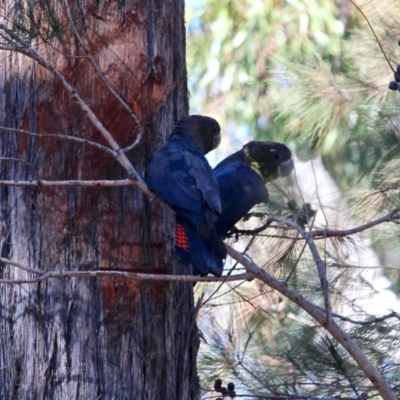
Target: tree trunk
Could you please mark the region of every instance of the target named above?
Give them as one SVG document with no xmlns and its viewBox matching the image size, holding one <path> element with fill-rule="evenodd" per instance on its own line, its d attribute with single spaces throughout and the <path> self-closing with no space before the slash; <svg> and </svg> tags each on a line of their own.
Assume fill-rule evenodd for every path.
<svg viewBox="0 0 400 400">
<path fill-rule="evenodd" d="M 192 283 L 141 282 L 124 277 L 47 279 L 33 284 L 0 284 L 0 399 L 198 399 L 199 393 L 196 366 L 198 344 L 194 317 Z M 94 112 L 122 148 L 135 141 L 139 131 L 138 125 L 102 82 L 82 46 L 81 39 L 111 87 L 126 101 L 140 122 L 144 133 L 140 143 L 127 154 L 136 170 L 143 176 L 155 149 L 159 147 L 178 119 L 188 112 L 185 57 L 184 0 L 70 1 L 70 15 L 64 2 L 6 0 L 2 4 L 2 22 L 35 48 L 62 74 Z M 183 272 L 174 260 L 173 233 L 174 227 L 172 214 L 159 205 L 151 203 L 137 187 L 23 187 L 4 185 L 0 187 L 0 234 L 1 256 L 42 271 L 116 270 L 170 274 Z M 58 133 L 82 138 L 108 145 L 56 76 L 25 55 L 16 52 L 0 51 L 0 125 L 42 133 Z M 0 138 L 0 168 L 2 180 L 118 179 L 128 174 L 109 154 L 93 146 L 59 138 L 47 138 L 2 130 Z M 38 276 L 3 262 L 0 266 L 0 278 L 4 280 L 32 279 Z"/>
</svg>

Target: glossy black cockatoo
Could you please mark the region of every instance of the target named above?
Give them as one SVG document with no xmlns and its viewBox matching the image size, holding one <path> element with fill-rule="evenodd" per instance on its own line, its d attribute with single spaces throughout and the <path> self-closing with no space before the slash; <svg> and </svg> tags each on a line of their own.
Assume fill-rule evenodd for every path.
<svg viewBox="0 0 400 400">
<path fill-rule="evenodd" d="M 223 269 L 223 261 L 226 257 L 226 251 L 223 241 L 216 232 L 215 224 L 221 212 L 221 206 L 218 183 L 204 155 L 218 146 L 221 140 L 220 127 L 217 121 L 209 117 L 194 115 L 187 117 L 181 118 L 168 139 L 167 143 L 155 153 L 151 163 L 147 181 L 149 187 L 176 212 L 176 249 L 181 262 L 186 265 L 192 264 L 194 275 L 206 275 L 210 273 L 220 277 Z"/>
<path fill-rule="evenodd" d="M 268 202 L 269 196 L 265 183 L 281 176 L 288 176 L 292 171 L 294 166 L 291 152 L 287 146 L 281 143 L 271 142 L 251 141 L 244 146 L 241 150 L 227 157 L 215 167 L 213 171 L 217 179 L 219 185 L 222 208 L 222 212 L 216 224 L 216 228 L 219 235 L 223 236 L 233 228 L 238 221 L 244 217 L 256 204 Z"/>
</svg>

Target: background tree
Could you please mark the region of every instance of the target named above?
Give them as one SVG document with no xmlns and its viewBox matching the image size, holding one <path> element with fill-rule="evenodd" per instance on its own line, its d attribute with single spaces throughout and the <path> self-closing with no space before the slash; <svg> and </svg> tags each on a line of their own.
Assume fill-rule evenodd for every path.
<svg viewBox="0 0 400 400">
<path fill-rule="evenodd" d="M 199 398 L 196 368 L 197 341 L 193 316 L 192 283 L 153 282 L 127 278 L 141 272 L 156 274 L 179 274 L 179 268 L 173 260 L 173 219 L 171 213 L 156 202 L 149 202 L 147 189 L 142 178 L 152 155 L 172 129 L 177 119 L 188 112 L 186 80 L 183 1 L 156 0 L 131 2 L 10 0 L 2 3 L 0 16 L 1 156 L 1 217 L 0 356 L 0 397 L 4 399 L 52 398 L 123 399 Z"/>
<path fill-rule="evenodd" d="M 347 1 L 337 2 L 294 1 L 288 2 L 218 2 L 208 0 L 191 10 L 188 62 L 195 108 L 213 111 L 217 120 L 226 117 L 230 138 L 220 152 L 224 156 L 237 149 L 248 139 L 279 140 L 289 145 L 304 162 L 297 161 L 296 179 L 292 186 L 282 181 L 278 190 L 269 185 L 273 200 L 264 212 L 299 218 L 301 210 L 286 203 L 294 198 L 299 205 L 310 201 L 317 212 L 312 228 L 333 229 L 354 227 L 358 223 L 367 223 L 393 209 L 395 214 L 399 203 L 397 177 L 399 142 L 398 120 L 399 110 L 397 93 L 388 93 L 387 86 L 392 74 L 375 38 L 359 11 Z M 284 297 L 264 284 L 246 282 L 207 288 L 200 317 L 205 338 L 199 364 L 205 387 L 211 388 L 214 377 L 236 380 L 244 392 L 260 397 L 337 396 L 360 397 L 364 391 L 371 397 L 376 393 L 346 352 L 312 319 Z M 400 380 L 397 371 L 400 356 L 391 350 L 397 346 L 398 314 L 391 314 L 389 309 L 400 310 L 397 297 L 398 231 L 396 224 L 371 224 L 361 237 L 349 230 L 315 241 L 326 266 L 330 297 L 334 311 L 342 316 L 334 318 L 358 344 L 389 381 L 397 394 Z M 250 248 L 250 255 L 263 269 L 324 308 L 320 277 L 316 275 L 315 260 L 297 234 L 288 233 L 289 226 L 274 225 L 270 218 L 263 233 L 240 240 L 240 250 Z M 394 67 L 399 61 L 397 43 L 399 36 L 397 2 L 359 1 L 361 6 L 381 41 L 385 51 Z M 246 229 L 257 228 L 266 221 L 258 217 L 247 221 Z"/>
</svg>

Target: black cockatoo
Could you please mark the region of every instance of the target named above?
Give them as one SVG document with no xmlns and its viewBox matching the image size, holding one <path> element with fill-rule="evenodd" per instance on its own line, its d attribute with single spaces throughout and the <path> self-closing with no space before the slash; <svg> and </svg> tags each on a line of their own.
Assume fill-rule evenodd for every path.
<svg viewBox="0 0 400 400">
<path fill-rule="evenodd" d="M 293 169 L 293 164 L 292 153 L 286 145 L 279 143 L 271 142 L 251 141 L 244 146 L 241 150 L 227 157 L 215 167 L 213 171 L 217 179 L 219 186 L 222 208 L 222 212 L 216 224 L 216 228 L 219 235 L 223 236 L 234 227 L 237 222 L 244 217 L 256 204 L 268 202 L 269 197 L 265 183 L 281 176 L 286 176 L 290 174 Z"/>
<path fill-rule="evenodd" d="M 223 261 L 226 257 L 226 251 L 223 241 L 216 232 L 215 225 L 221 212 L 221 206 L 218 183 L 204 155 L 218 146 L 220 142 L 220 127 L 217 121 L 209 117 L 194 115 L 187 117 L 181 118 L 168 139 L 167 143 L 155 153 L 151 163 L 147 181 L 149 187 L 176 212 L 176 249 L 182 263 L 187 264 L 191 263 L 194 275 L 206 275 L 210 273 L 221 276 L 223 268 Z"/>
</svg>

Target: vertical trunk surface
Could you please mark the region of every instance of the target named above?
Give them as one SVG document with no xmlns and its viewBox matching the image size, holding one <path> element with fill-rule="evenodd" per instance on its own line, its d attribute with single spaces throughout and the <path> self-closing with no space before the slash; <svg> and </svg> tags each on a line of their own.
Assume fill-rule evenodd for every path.
<svg viewBox="0 0 400 400">
<path fill-rule="evenodd" d="M 197 399 L 199 392 L 196 369 L 197 342 L 193 312 L 192 284 L 140 282 L 121 278 L 66 278 L 19 285 L 0 284 L 0 399 Z M 1 256 L 42 271 L 111 269 L 156 273 L 177 273 L 179 268 L 173 261 L 173 215 L 155 204 L 151 204 L 137 188 L 68 187 L 24 187 L 0 186 L 0 234 Z M 72 19 L 87 48 L 112 88 L 128 103 L 143 127 L 142 142 L 126 154 L 142 177 L 155 149 L 160 146 L 178 118 L 188 113 L 187 102 L 183 0 L 160 0 L 94 1 L 70 0 Z M 4 0 L 0 11 L 2 22 L 31 44 L 64 75 L 122 147 L 131 144 L 138 134 L 138 126 L 110 92 L 93 68 L 72 28 L 64 1 L 35 1 Z M 26 56 L 15 52 L 0 51 L 0 125 L 42 133 L 56 133 L 80 137 L 103 144 L 107 144 L 57 79 L 47 70 Z M 58 138 L 47 138 L 0 130 L 0 179 L 33 180 L 38 177 L 49 180 L 80 179 L 114 179 L 126 177 L 126 172 L 106 153 L 92 146 Z M 4 263 L 0 265 L 0 279 L 31 279 L 36 275 Z"/>
</svg>

